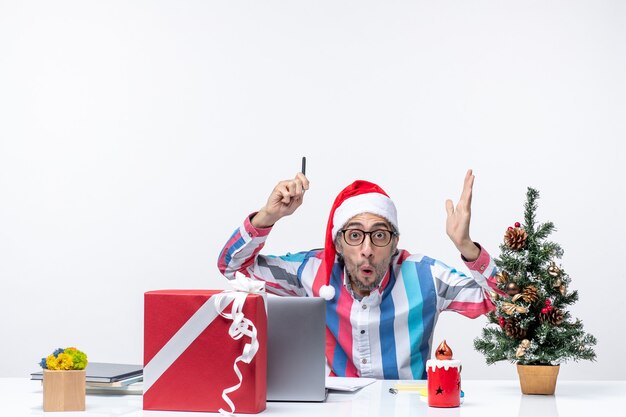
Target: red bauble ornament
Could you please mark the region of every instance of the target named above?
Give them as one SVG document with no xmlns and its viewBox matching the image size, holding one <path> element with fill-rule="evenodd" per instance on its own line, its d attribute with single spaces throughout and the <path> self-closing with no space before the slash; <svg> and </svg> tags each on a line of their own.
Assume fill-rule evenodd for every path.
<svg viewBox="0 0 626 417">
<path fill-rule="evenodd" d="M 551 305 L 551 301 L 550 299 L 546 299 L 545 302 L 546 307 L 550 306 Z"/>
<path fill-rule="evenodd" d="M 547 314 L 549 310 L 547 309 L 549 308 L 544 308 L 541 310 L 542 314 Z"/>
<path fill-rule="evenodd" d="M 510 227 L 510 226 L 506 229 L 509 230 L 513 230 L 513 227 Z"/>
<path fill-rule="evenodd" d="M 515 222 L 515 227 L 518 228 L 520 227 L 520 223 L 519 222 Z"/>
<path fill-rule="evenodd" d="M 503 317 L 499 317 L 498 319 L 500 327 L 503 328 L 505 323 L 505 319 Z"/>
</svg>

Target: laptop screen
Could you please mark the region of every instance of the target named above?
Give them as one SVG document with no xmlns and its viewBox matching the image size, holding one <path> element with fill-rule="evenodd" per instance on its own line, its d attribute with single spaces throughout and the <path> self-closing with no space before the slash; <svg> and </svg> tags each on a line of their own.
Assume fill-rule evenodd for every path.
<svg viewBox="0 0 626 417">
<path fill-rule="evenodd" d="M 267 397 L 267 401 L 322 401 L 326 398 L 325 379 L 326 374 L 325 353 L 325 300 L 321 298 L 305 297 L 281 297 L 268 295 Z"/>
</svg>

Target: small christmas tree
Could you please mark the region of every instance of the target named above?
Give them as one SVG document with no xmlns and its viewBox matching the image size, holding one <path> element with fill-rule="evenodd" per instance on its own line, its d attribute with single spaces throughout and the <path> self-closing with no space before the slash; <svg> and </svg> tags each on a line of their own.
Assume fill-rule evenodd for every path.
<svg viewBox="0 0 626 417">
<path fill-rule="evenodd" d="M 592 347 L 597 343 L 594 336 L 584 332 L 582 322 L 577 319 L 573 320 L 565 307 L 578 301 L 578 292 L 569 290 L 570 277 L 554 260 L 562 257 L 563 251 L 559 245 L 545 239 L 555 230 L 553 222 L 535 224 L 535 215 L 539 193 L 534 189 L 528 187 L 524 224 L 516 223 L 506 231 L 500 257 L 494 261 L 500 270 L 496 276 L 499 294 L 493 293 L 492 297 L 497 309 L 488 315 L 489 323 L 497 326 L 488 326 L 483 329 L 481 337 L 475 339 L 474 348 L 485 355 L 488 365 L 504 359 L 524 365 L 554 365 L 570 360 L 595 360 L 596 355 Z"/>
</svg>

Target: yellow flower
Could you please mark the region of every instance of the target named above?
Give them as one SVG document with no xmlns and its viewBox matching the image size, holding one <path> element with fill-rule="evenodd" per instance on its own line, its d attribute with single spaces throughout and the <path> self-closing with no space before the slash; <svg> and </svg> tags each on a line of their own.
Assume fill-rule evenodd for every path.
<svg viewBox="0 0 626 417">
<path fill-rule="evenodd" d="M 73 368 L 73 359 L 71 355 L 64 353 L 60 353 L 57 358 L 58 363 L 59 365 L 59 369 L 64 370 L 69 370 Z"/>
<path fill-rule="evenodd" d="M 46 360 L 47 368 L 51 370 L 69 370 L 73 368 L 73 361 L 72 356 L 65 353 L 61 353 L 55 358 L 54 355 L 49 355 Z"/>
<path fill-rule="evenodd" d="M 52 354 L 50 355 L 48 355 L 46 359 L 46 365 L 47 369 L 52 370 L 56 370 L 57 368 L 57 361 L 56 357 Z"/>
</svg>

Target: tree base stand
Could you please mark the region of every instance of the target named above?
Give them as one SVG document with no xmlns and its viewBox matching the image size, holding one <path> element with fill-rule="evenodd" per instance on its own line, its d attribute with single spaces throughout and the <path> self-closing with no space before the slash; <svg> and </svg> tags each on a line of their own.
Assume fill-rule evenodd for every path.
<svg viewBox="0 0 626 417">
<path fill-rule="evenodd" d="M 557 378 L 559 373 L 560 365 L 524 365 L 516 364 L 520 382 L 521 390 L 523 394 L 538 395 L 554 395 L 556 387 Z"/>
</svg>

